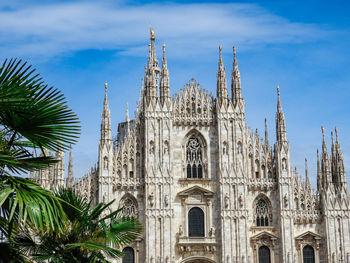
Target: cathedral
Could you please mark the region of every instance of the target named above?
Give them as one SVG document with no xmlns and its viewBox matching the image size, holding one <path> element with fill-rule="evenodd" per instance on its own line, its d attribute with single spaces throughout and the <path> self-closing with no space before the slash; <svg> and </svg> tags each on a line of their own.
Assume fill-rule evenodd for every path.
<svg viewBox="0 0 350 263">
<path fill-rule="evenodd" d="M 126 111 L 126 121 L 119 123 L 116 137 L 111 134 L 111 118 L 106 82 L 98 149 L 98 163 L 84 176 L 75 180 L 73 174 L 73 158 L 70 154 L 67 180 L 64 176 L 64 153 L 57 152 L 55 157 L 61 160 L 56 166 L 31 174 L 31 178 L 48 188 L 66 185 L 74 188 L 95 203 L 114 201 L 113 210 L 122 207 L 124 215 L 138 218 L 144 225 L 143 235 L 134 243 L 123 249 L 125 256 L 115 262 L 124 263 L 318 263 L 350 263 L 350 210 L 348 186 L 346 180 L 343 157 L 336 128 L 329 151 L 325 139 L 325 131 L 322 126 L 322 150 L 317 155 L 317 190 L 313 190 L 310 184 L 306 159 L 304 179 L 291 166 L 290 149 L 280 94 L 277 86 L 276 139 L 273 143 L 269 141 L 267 127 L 263 137 L 248 127 L 245 120 L 245 102 L 241 92 L 241 83 L 235 48 L 233 48 L 233 67 L 231 72 L 230 95 L 220 46 L 217 76 L 216 98 L 192 79 L 172 97 L 170 91 L 170 79 L 164 44 L 161 64 L 157 61 L 154 30 L 151 30 L 147 65 L 134 120 L 130 120 Z"/>
</svg>

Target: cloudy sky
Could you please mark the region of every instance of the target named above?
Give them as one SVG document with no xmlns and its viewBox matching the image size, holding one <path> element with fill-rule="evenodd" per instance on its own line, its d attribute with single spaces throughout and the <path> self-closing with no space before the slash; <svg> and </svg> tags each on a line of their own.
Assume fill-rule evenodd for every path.
<svg viewBox="0 0 350 263">
<path fill-rule="evenodd" d="M 246 103 L 246 117 L 248 125 L 259 130 L 263 135 L 264 117 L 268 119 L 270 142 L 275 141 L 274 118 L 276 107 L 276 84 L 280 85 L 282 102 L 286 117 L 287 136 L 291 143 L 292 164 L 303 174 L 304 168 L 304 157 L 308 158 L 311 181 L 315 186 L 316 178 L 316 149 L 321 147 L 321 125 L 325 126 L 328 143 L 330 142 L 330 131 L 337 125 L 346 163 L 347 174 L 350 174 L 350 60 L 350 5 L 348 1 L 279 1 L 275 0 L 257 1 L 86 1 L 16 0 L 12 1 L 0 1 L 0 60 L 10 57 L 18 57 L 28 61 L 36 68 L 48 84 L 59 88 L 66 95 L 69 105 L 80 117 L 82 124 L 82 134 L 78 144 L 73 148 L 75 176 L 80 177 L 96 162 L 99 134 L 100 116 L 102 108 L 105 81 L 109 82 L 109 97 L 112 116 L 112 128 L 115 136 L 118 122 L 125 119 L 125 103 L 129 102 L 131 114 L 135 109 L 147 56 L 149 37 L 149 25 L 156 31 L 158 59 L 161 53 L 161 44 L 166 43 L 172 95 L 193 77 L 206 89 L 215 93 L 218 55 L 218 46 L 223 44 L 223 56 L 229 78 L 232 67 L 232 46 L 236 45 L 243 92 Z"/>
</svg>

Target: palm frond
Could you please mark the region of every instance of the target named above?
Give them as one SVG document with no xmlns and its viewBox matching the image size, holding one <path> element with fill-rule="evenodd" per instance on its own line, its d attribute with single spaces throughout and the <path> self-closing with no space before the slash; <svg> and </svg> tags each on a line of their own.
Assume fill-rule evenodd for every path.
<svg viewBox="0 0 350 263">
<path fill-rule="evenodd" d="M 55 151 L 64 149 L 67 150 L 71 144 L 75 143 L 80 133 L 80 128 L 79 121 L 76 115 L 67 107 L 65 98 L 61 92 L 54 88 L 46 85 L 35 71 L 20 60 L 15 60 L 5 61 L 3 65 L 0 69 L 0 122 L 3 126 L 20 134 L 39 147 Z"/>
</svg>

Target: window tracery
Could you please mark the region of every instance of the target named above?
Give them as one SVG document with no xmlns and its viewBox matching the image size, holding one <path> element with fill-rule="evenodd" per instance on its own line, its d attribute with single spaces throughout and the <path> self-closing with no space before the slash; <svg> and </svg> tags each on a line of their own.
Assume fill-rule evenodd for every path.
<svg viewBox="0 0 350 263">
<path fill-rule="evenodd" d="M 261 198 L 256 202 L 255 212 L 256 224 L 256 226 L 269 226 L 270 221 L 269 218 L 271 218 L 270 210 L 266 201 Z"/>
<path fill-rule="evenodd" d="M 133 218 L 137 218 L 138 216 L 138 212 L 137 205 L 136 201 L 129 197 L 126 197 L 122 199 L 119 206 L 123 208 L 122 212 L 123 216 Z"/>
<path fill-rule="evenodd" d="M 203 178 L 203 148 L 202 144 L 198 138 L 194 136 L 193 136 L 189 138 L 189 139 L 186 146 L 186 162 L 187 178 Z"/>
</svg>

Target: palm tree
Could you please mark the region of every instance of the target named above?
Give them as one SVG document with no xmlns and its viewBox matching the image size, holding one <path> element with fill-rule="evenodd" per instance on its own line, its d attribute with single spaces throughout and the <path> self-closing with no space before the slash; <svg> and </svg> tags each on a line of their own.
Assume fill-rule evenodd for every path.
<svg viewBox="0 0 350 263">
<path fill-rule="evenodd" d="M 67 216 L 69 222 L 66 226 L 64 233 L 44 233 L 35 230 L 19 233 L 17 237 L 12 240 L 21 248 L 21 252 L 37 262 L 58 262 L 62 263 L 69 262 L 109 262 L 108 258 L 116 258 L 124 255 L 121 251 L 117 249 L 131 243 L 140 236 L 142 229 L 141 223 L 135 219 L 121 216 L 122 210 L 120 209 L 110 213 L 111 202 L 107 204 L 99 203 L 93 209 L 90 201 L 87 200 L 70 189 L 61 189 L 55 194 L 63 201 L 62 204 L 63 209 Z"/>
<path fill-rule="evenodd" d="M 4 62 L 0 69 L 0 234 L 2 233 L 7 241 L 11 240 L 18 230 L 28 225 L 33 226 L 43 232 L 62 231 L 66 217 L 63 210 L 60 200 L 49 191 L 43 189 L 37 184 L 20 176 L 27 172 L 44 168 L 57 162 L 51 156 L 36 156 L 34 152 L 46 149 L 55 151 L 68 149 L 70 144 L 75 143 L 80 133 L 80 127 L 78 118 L 67 106 L 63 94 L 56 89 L 47 86 L 39 75 L 35 73 L 35 69 L 20 60 L 12 59 Z"/>
</svg>

